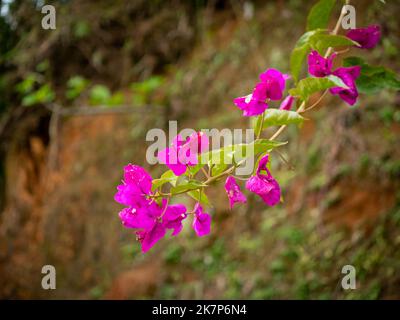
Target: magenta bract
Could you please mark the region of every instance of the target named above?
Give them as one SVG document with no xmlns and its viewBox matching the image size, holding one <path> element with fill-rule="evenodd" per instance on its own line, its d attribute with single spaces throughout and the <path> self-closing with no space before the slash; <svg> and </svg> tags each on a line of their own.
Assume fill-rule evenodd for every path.
<svg viewBox="0 0 400 320">
<path fill-rule="evenodd" d="M 239 202 L 244 203 L 247 201 L 245 195 L 241 192 L 240 188 L 235 179 L 233 176 L 228 176 L 225 183 L 225 189 L 227 193 L 229 200 L 231 210 L 232 209 L 235 203 Z"/>
<path fill-rule="evenodd" d="M 280 187 L 276 180 L 272 176 L 267 167 L 268 159 L 268 155 L 265 155 L 260 161 L 258 166 L 256 175 L 249 178 L 249 179 L 246 183 L 246 188 L 250 191 L 260 196 L 265 203 L 270 206 L 273 206 L 280 202 L 281 192 Z M 260 172 L 264 170 L 268 174 L 263 174 Z"/>
<path fill-rule="evenodd" d="M 337 69 L 332 73 L 336 76 L 339 77 L 348 88 L 348 89 L 340 87 L 334 87 L 330 89 L 331 94 L 337 95 L 346 102 L 350 105 L 353 105 L 357 102 L 358 92 L 355 81 L 359 77 L 361 68 L 360 66 L 353 66 L 351 67 L 342 67 Z"/>
<path fill-rule="evenodd" d="M 278 70 L 271 68 L 260 74 L 260 79 L 262 82 L 262 88 L 265 92 L 266 98 L 273 100 L 279 100 L 282 98 L 285 87 L 285 83 L 289 76 L 285 74 L 283 74 Z"/>
<path fill-rule="evenodd" d="M 285 87 L 285 83 L 289 76 L 275 69 L 269 69 L 260 74 L 260 81 L 255 87 L 252 93 L 246 96 L 235 98 L 233 101 L 236 106 L 243 111 L 243 116 L 254 116 L 262 114 L 268 107 L 267 100 L 279 100 L 282 98 Z"/>
<path fill-rule="evenodd" d="M 322 57 L 317 51 L 313 50 L 308 56 L 308 69 L 310 74 L 316 77 L 324 77 L 331 74 L 332 72 L 332 68 L 333 60 L 337 54 L 333 53 L 330 57 L 326 58 Z"/>
<path fill-rule="evenodd" d="M 279 109 L 282 110 L 287 110 L 287 111 L 291 110 L 294 101 L 294 97 L 290 95 L 288 95 L 282 102 L 280 105 Z"/>
<path fill-rule="evenodd" d="M 202 132 L 196 132 L 191 135 L 184 141 L 180 134 L 176 136 L 170 146 L 163 150 L 158 153 L 157 157 L 161 163 L 165 164 L 172 170 L 175 175 L 179 176 L 185 173 L 188 166 L 195 166 L 198 162 L 198 155 L 202 152 L 208 150 L 209 146 L 209 140 L 206 134 Z"/>
<path fill-rule="evenodd" d="M 167 229 L 171 229 L 173 236 L 178 234 L 182 229 L 182 221 L 187 217 L 185 205 L 177 204 L 168 205 L 166 200 L 164 199 L 161 206 L 149 197 L 151 193 L 152 178 L 142 167 L 130 164 L 124 168 L 124 179 L 122 185 L 117 186 L 117 192 L 115 196 L 115 200 L 120 203 L 128 206 L 120 211 L 119 216 L 123 225 L 127 228 L 137 229 L 136 233 L 138 239 L 142 245 L 142 252 L 146 252 L 166 234 Z"/>
<path fill-rule="evenodd" d="M 194 210 L 194 217 L 192 226 L 197 235 L 197 236 L 201 237 L 209 234 L 210 233 L 211 225 L 211 216 L 207 213 L 203 212 L 203 210 L 202 206 L 198 203 L 196 203 Z"/>
<path fill-rule="evenodd" d="M 346 36 L 352 40 L 357 42 L 360 46 L 356 46 L 363 49 L 371 49 L 375 47 L 379 41 L 381 36 L 380 26 L 376 25 L 372 25 L 365 28 L 360 28 L 349 30 L 346 34 Z"/>
</svg>

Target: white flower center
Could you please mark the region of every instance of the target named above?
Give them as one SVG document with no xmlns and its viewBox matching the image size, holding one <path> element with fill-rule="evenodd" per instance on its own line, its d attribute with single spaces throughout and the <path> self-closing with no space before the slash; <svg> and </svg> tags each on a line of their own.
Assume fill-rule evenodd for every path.
<svg viewBox="0 0 400 320">
<path fill-rule="evenodd" d="M 248 94 L 250 95 L 247 95 L 245 99 L 245 103 L 249 103 L 250 102 L 252 98 L 252 94 Z"/>
</svg>

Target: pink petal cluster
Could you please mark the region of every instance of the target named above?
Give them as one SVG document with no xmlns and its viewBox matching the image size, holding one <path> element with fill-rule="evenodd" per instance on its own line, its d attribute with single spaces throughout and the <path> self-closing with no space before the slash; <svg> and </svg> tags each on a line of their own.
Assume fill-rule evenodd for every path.
<svg viewBox="0 0 400 320">
<path fill-rule="evenodd" d="M 294 97 L 290 95 L 288 95 L 282 102 L 280 105 L 279 109 L 282 110 L 290 111 L 292 107 L 294 101 Z"/>
<path fill-rule="evenodd" d="M 165 149 L 160 151 L 157 156 L 158 160 L 162 163 L 167 165 L 171 169 L 175 175 L 179 176 L 185 173 L 188 166 L 195 166 L 198 162 L 198 155 L 203 152 L 208 150 L 209 146 L 209 140 L 206 134 L 202 132 L 196 132 L 191 135 L 184 141 L 181 135 L 177 135 L 173 140 L 171 146 Z"/>
<path fill-rule="evenodd" d="M 379 41 L 381 36 L 380 26 L 376 25 L 372 25 L 364 28 L 360 28 L 349 30 L 346 34 L 346 36 L 352 40 L 357 42 L 360 45 L 356 47 L 358 47 L 364 49 L 371 49 L 375 47 Z"/>
<path fill-rule="evenodd" d="M 317 51 L 313 50 L 308 56 L 308 69 L 310 74 L 316 77 L 324 77 L 330 75 L 332 72 L 333 59 L 335 58 L 336 54 L 334 53 L 327 58 L 325 58 L 319 55 Z"/>
<path fill-rule="evenodd" d="M 187 217 L 186 208 L 183 204 L 176 204 L 168 205 L 167 201 L 164 199 L 160 205 L 150 198 L 151 194 L 152 177 L 142 167 L 130 164 L 124 167 L 124 176 L 123 183 L 117 187 L 117 191 L 114 200 L 126 206 L 128 206 L 118 213 L 124 227 L 136 229 L 137 238 L 140 242 L 142 247 L 142 252 L 146 252 L 155 245 L 158 241 L 164 237 L 168 229 L 172 230 L 172 236 L 179 234 L 182 229 L 182 221 Z"/>
<path fill-rule="evenodd" d="M 263 113 L 268 107 L 267 100 L 278 100 L 282 99 L 283 94 L 285 87 L 285 83 L 289 76 L 275 69 L 269 69 L 259 75 L 260 81 L 255 87 L 252 93 L 246 96 L 235 98 L 233 101 L 236 106 L 243 111 L 243 116 L 255 116 Z"/>
<path fill-rule="evenodd" d="M 230 176 L 227 177 L 225 184 L 225 189 L 227 193 L 231 209 L 233 208 L 234 204 L 239 202 L 242 203 L 246 203 L 247 200 L 245 196 L 241 191 L 239 186 L 236 181 L 234 177 Z"/>
<path fill-rule="evenodd" d="M 196 203 L 194 210 L 194 217 L 192 226 L 197 235 L 197 236 L 201 237 L 209 234 L 210 233 L 211 225 L 211 216 L 207 213 L 204 212 L 202 206 L 198 203 Z"/>
<path fill-rule="evenodd" d="M 332 74 L 339 77 L 348 88 L 336 87 L 330 88 L 331 94 L 335 95 L 339 95 L 339 97 L 350 105 L 354 105 L 356 103 L 358 95 L 358 91 L 356 85 L 356 80 L 360 75 L 361 66 L 353 66 L 351 67 L 341 67 L 337 69 Z"/>
<path fill-rule="evenodd" d="M 346 67 L 341 67 L 333 71 L 332 70 L 332 61 L 336 54 L 332 54 L 329 58 L 325 58 L 319 55 L 317 51 L 312 51 L 308 57 L 308 65 L 310 74 L 316 77 L 323 77 L 332 74 L 340 78 L 347 87 L 348 88 L 340 87 L 336 87 L 330 88 L 331 94 L 335 95 L 339 95 L 340 98 L 350 105 L 354 105 L 356 103 L 358 95 L 358 91 L 356 85 L 356 79 L 359 77 L 361 68 L 360 66 Z"/>
<path fill-rule="evenodd" d="M 246 184 L 246 188 L 250 191 L 260 196 L 265 203 L 269 206 L 273 206 L 279 203 L 281 195 L 280 187 L 278 183 L 272 176 L 270 172 L 267 167 L 269 159 L 268 153 L 260 159 L 256 174 L 255 176 L 250 177 Z M 261 173 L 261 171 L 266 171 L 266 174 Z"/>
</svg>

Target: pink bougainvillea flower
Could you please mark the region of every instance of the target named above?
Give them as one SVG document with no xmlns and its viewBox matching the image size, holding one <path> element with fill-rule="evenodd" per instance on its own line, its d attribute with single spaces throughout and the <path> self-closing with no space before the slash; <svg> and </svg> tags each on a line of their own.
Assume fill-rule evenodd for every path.
<svg viewBox="0 0 400 320">
<path fill-rule="evenodd" d="M 186 208 L 184 205 L 180 204 L 172 204 L 174 205 L 169 205 L 165 211 L 164 215 L 162 217 L 163 223 L 166 229 L 173 229 L 172 236 L 174 236 L 178 235 L 181 231 L 183 227 L 182 222 L 187 216 L 186 212 Z"/>
<path fill-rule="evenodd" d="M 337 53 L 333 53 L 330 57 L 326 58 L 322 57 L 317 51 L 313 50 L 308 56 L 308 69 L 310 74 L 316 77 L 324 77 L 331 74 L 332 73 L 332 69 L 333 59 L 335 58 L 336 54 Z"/>
<path fill-rule="evenodd" d="M 348 88 L 338 87 L 334 87 L 330 89 L 331 94 L 337 95 L 346 102 L 350 105 L 354 105 L 356 102 L 358 96 L 358 92 L 355 81 L 359 77 L 361 68 L 360 66 L 354 66 L 350 67 L 341 67 L 335 70 L 333 73 L 335 76 L 339 77 Z"/>
<path fill-rule="evenodd" d="M 196 203 L 194 210 L 194 217 L 192 226 L 197 235 L 197 236 L 201 237 L 209 234 L 210 233 L 211 225 L 211 216 L 207 213 L 203 212 L 203 209 L 199 203 Z"/>
<path fill-rule="evenodd" d="M 183 227 L 182 222 L 187 216 L 186 212 L 186 208 L 184 205 L 180 204 L 167 205 L 166 199 L 164 199 L 161 206 L 154 202 L 149 200 L 148 203 L 138 208 L 132 208 L 132 207 L 123 209 L 119 214 L 123 224 L 125 227 L 130 228 L 138 229 L 136 232 L 138 239 L 142 245 L 142 251 L 146 252 L 163 237 L 168 229 L 172 229 L 172 236 L 175 236 L 179 234 Z"/>
<path fill-rule="evenodd" d="M 173 140 L 170 146 L 160 151 L 159 152 L 157 156 L 158 160 L 162 163 L 166 165 L 172 170 L 175 175 L 179 176 L 185 173 L 186 171 L 186 166 L 185 164 L 180 162 L 178 157 L 179 155 L 179 151 L 182 145 L 183 145 L 183 141 L 182 136 L 178 134 Z"/>
<path fill-rule="evenodd" d="M 280 105 L 279 109 L 282 110 L 287 110 L 287 111 L 291 110 L 294 101 L 294 97 L 290 95 L 288 95 L 282 102 Z"/>
<path fill-rule="evenodd" d="M 317 77 L 323 77 L 332 74 L 340 78 L 347 87 L 336 87 L 330 88 L 330 92 L 334 95 L 338 95 L 346 102 L 350 105 L 354 105 L 356 102 L 358 96 L 358 92 L 355 81 L 359 77 L 361 66 L 345 67 L 341 67 L 332 72 L 332 61 L 336 54 L 333 54 L 327 59 L 319 55 L 316 51 L 312 51 L 308 57 L 309 73 Z"/>
<path fill-rule="evenodd" d="M 198 162 L 198 154 L 208 149 L 209 145 L 209 140 L 207 135 L 202 132 L 196 132 L 191 135 L 184 141 L 181 135 L 177 135 L 173 140 L 170 147 L 160 151 L 157 156 L 160 162 L 167 165 L 171 169 L 175 175 L 179 176 L 185 173 L 188 166 L 195 166 Z"/>
<path fill-rule="evenodd" d="M 178 162 L 192 166 L 198 164 L 198 155 L 204 151 L 208 151 L 209 147 L 209 139 L 207 135 L 203 132 L 195 132 L 189 136 L 179 149 L 178 156 Z"/>
<path fill-rule="evenodd" d="M 182 229 L 182 221 L 187 217 L 185 205 L 177 204 L 168 205 L 166 199 L 163 199 L 162 204 L 158 205 L 150 196 L 151 194 L 152 178 L 142 167 L 130 164 L 124 168 L 124 177 L 123 184 L 117 187 L 117 192 L 115 196 L 115 201 L 128 206 L 120 211 L 119 216 L 123 225 L 127 228 L 137 229 L 136 233 L 138 239 L 141 243 L 143 252 L 147 251 L 165 235 L 167 230 L 171 228 L 173 236 L 179 234 Z"/>
<path fill-rule="evenodd" d="M 280 187 L 276 180 L 272 176 L 270 172 L 267 167 L 267 164 L 269 160 L 268 154 L 261 158 L 257 170 L 256 175 L 249 178 L 249 179 L 246 183 L 246 188 L 250 191 L 259 195 L 262 199 L 267 205 L 272 206 L 276 205 L 280 201 L 281 193 Z M 263 169 L 267 174 L 260 173 Z"/>
<path fill-rule="evenodd" d="M 234 99 L 234 103 L 239 109 L 243 110 L 243 116 L 254 116 L 262 114 L 268 107 L 267 100 L 279 100 L 282 98 L 285 87 L 285 83 L 289 76 L 275 69 L 267 69 L 264 73 L 260 74 L 260 81 L 255 87 L 252 93 L 246 96 L 240 97 Z"/>
<path fill-rule="evenodd" d="M 271 68 L 260 74 L 260 78 L 261 82 L 257 90 L 262 97 L 264 93 L 267 99 L 274 100 L 278 100 L 282 99 L 284 88 L 285 90 L 285 83 L 289 76 L 285 74 L 283 74 L 278 70 Z"/>
<path fill-rule="evenodd" d="M 233 176 L 228 176 L 225 183 L 225 189 L 227 193 L 229 200 L 231 210 L 232 209 L 235 203 L 239 202 L 244 203 L 247 201 L 245 195 L 241 192 L 240 188 L 235 179 Z"/>
<path fill-rule="evenodd" d="M 166 232 L 166 228 L 160 223 L 154 223 L 150 229 L 147 229 L 136 231 L 137 239 L 141 244 L 143 254 L 144 253 L 145 253 L 150 249 L 160 240 L 165 236 Z"/>
<path fill-rule="evenodd" d="M 141 206 L 131 207 L 125 208 L 119 212 L 119 216 L 123 225 L 127 228 L 142 229 L 148 229 L 152 228 L 155 219 L 157 215 L 151 212 L 152 210 L 147 203 Z"/>
<path fill-rule="evenodd" d="M 145 169 L 141 167 L 136 165 L 129 164 L 124 167 L 124 175 L 123 184 L 117 186 L 117 192 L 114 197 L 115 201 L 127 206 L 139 205 L 142 204 L 145 199 L 145 196 L 151 194 L 152 179 L 149 173 L 147 173 Z"/>
<path fill-rule="evenodd" d="M 381 36 L 380 26 L 376 25 L 372 25 L 365 28 L 360 28 L 349 30 L 346 34 L 346 36 L 352 40 L 357 42 L 359 44 L 358 48 L 366 49 L 370 49 L 375 47 L 379 41 Z"/>
<path fill-rule="evenodd" d="M 268 108 L 268 104 L 264 101 L 256 99 L 253 97 L 254 93 L 243 97 L 239 97 L 234 99 L 234 103 L 239 109 L 243 110 L 243 116 L 255 116 L 261 114 Z"/>
</svg>

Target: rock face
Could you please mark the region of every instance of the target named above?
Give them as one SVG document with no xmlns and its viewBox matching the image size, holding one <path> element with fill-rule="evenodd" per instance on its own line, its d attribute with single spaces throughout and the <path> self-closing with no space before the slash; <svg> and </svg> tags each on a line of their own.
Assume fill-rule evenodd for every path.
<svg viewBox="0 0 400 320">
<path fill-rule="evenodd" d="M 120 132 L 125 131 L 127 124 L 123 117 L 99 116 L 89 120 L 78 117 L 65 122 L 60 133 L 60 150 L 57 169 L 50 172 L 46 166 L 47 147 L 41 136 L 30 136 L 20 148 L 16 142 L 7 156 L 6 167 L 7 194 L 5 207 L 0 222 L 1 263 L 0 296 L 8 298 L 59 297 L 76 296 L 78 289 L 94 286 L 105 274 L 110 274 L 121 267 L 118 263 L 120 255 L 118 242 L 121 231 L 120 224 L 117 217 L 118 207 L 112 200 L 115 186 L 120 174 L 117 169 L 113 173 L 112 168 L 120 168 L 124 157 L 120 154 L 126 142 L 126 136 Z M 57 272 L 58 290 L 47 292 L 41 289 L 41 267 L 46 264 L 55 265 Z"/>
</svg>

